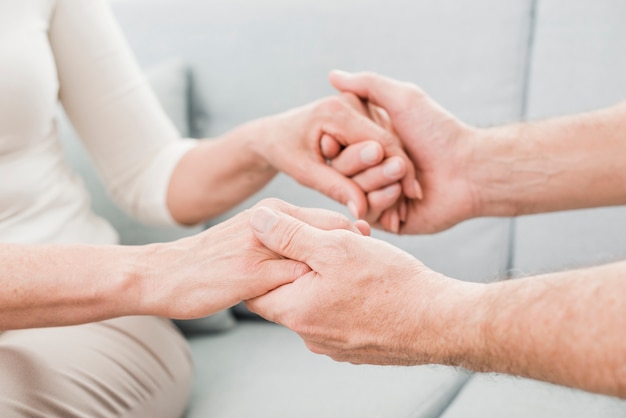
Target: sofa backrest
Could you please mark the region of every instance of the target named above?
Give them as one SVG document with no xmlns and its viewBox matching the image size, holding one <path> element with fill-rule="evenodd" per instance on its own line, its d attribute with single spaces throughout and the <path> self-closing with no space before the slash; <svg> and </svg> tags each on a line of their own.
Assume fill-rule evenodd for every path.
<svg viewBox="0 0 626 418">
<path fill-rule="evenodd" d="M 292 1 L 284 0 L 245 1 L 239 0 L 120 0 L 113 3 L 114 10 L 141 64 L 146 67 L 172 57 L 178 57 L 189 63 L 194 73 L 192 107 L 192 132 L 199 136 L 216 136 L 248 120 L 283 111 L 334 93 L 327 81 L 327 72 L 333 68 L 375 71 L 420 85 L 444 106 L 468 122 L 483 126 L 518 121 L 522 116 L 532 5 L 531 0 L 419 1 L 393 0 Z M 470 280 L 489 280 L 504 274 L 509 266 L 512 225 L 510 219 L 481 219 L 467 222 L 441 234 L 417 237 L 398 237 L 382 233 L 375 234 L 409 251 L 431 267 L 453 276 Z M 317 193 L 305 189 L 286 177 L 280 176 L 263 191 L 229 213 L 226 217 L 266 196 L 275 196 L 302 206 L 328 207 L 346 212 L 342 207 Z"/>
<path fill-rule="evenodd" d="M 194 72 L 188 111 L 189 132 L 198 137 L 214 137 L 250 119 L 283 111 L 333 93 L 325 77 L 330 69 L 371 70 L 419 84 L 439 102 L 469 123 L 486 126 L 528 119 L 533 120 L 610 105 L 626 97 L 626 58 L 621 47 L 626 44 L 626 28 L 621 21 L 626 12 L 626 4 L 620 0 L 601 0 L 591 3 L 581 0 L 519 0 L 503 2 L 495 0 L 402 1 L 398 0 L 289 1 L 285 0 L 246 1 L 190 0 L 117 0 L 112 6 L 142 66 L 149 69 L 173 58 L 185 61 Z M 430 266 L 454 277 L 484 281 L 503 275 L 511 268 L 514 275 L 579 266 L 626 257 L 626 208 L 619 207 L 522 217 L 517 219 L 483 219 L 466 222 L 444 233 L 417 237 L 398 237 L 382 233 L 375 234 L 409 251 Z M 126 232 L 125 242 L 136 243 L 171 239 L 191 231 L 156 231 L 133 226 L 125 216 L 111 207 L 91 173 L 86 173 L 96 208 Z M 267 196 L 279 197 L 299 205 L 346 209 L 315 192 L 305 189 L 281 175 L 263 191 L 215 221 L 221 220 Z"/>
</svg>

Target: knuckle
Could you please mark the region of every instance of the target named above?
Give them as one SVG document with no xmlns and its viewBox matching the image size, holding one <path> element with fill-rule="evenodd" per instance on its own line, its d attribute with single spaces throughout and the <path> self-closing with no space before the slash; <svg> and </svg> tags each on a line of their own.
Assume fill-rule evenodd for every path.
<svg viewBox="0 0 626 418">
<path fill-rule="evenodd" d="M 346 105 L 339 96 L 332 96 L 321 100 L 317 102 L 315 107 L 317 112 L 323 114 L 329 114 L 331 115 L 345 110 Z"/>
<path fill-rule="evenodd" d="M 297 222 L 299 223 L 291 223 L 285 227 L 284 231 L 280 235 L 284 238 L 282 238 L 280 247 L 283 252 L 290 254 L 296 251 L 298 247 L 297 243 L 298 237 L 304 227 L 303 223 Z"/>
<path fill-rule="evenodd" d="M 339 227 L 337 228 L 346 229 L 350 229 L 352 225 L 351 221 L 344 215 L 336 212 L 330 212 L 332 213 L 333 221 Z"/>
<path fill-rule="evenodd" d="M 336 181 L 332 181 L 327 184 L 326 189 L 326 194 L 330 197 L 342 203 L 348 203 L 344 201 L 344 188 L 342 183 Z"/>
<path fill-rule="evenodd" d="M 306 342 L 306 345 L 309 350 L 310 351 L 315 354 L 321 355 L 326 354 L 326 351 L 323 346 L 320 345 L 316 343 L 310 342 Z"/>
<path fill-rule="evenodd" d="M 331 239 L 320 245 L 320 249 L 319 253 L 322 259 L 326 262 L 331 262 L 334 264 L 342 263 L 346 262 L 349 254 L 348 250 L 351 245 L 349 234 L 353 234 L 351 232 L 338 230 L 336 235 Z"/>
<path fill-rule="evenodd" d="M 361 100 L 355 94 L 348 92 L 342 92 L 339 96 L 342 101 L 346 104 L 353 108 L 360 109 L 363 107 Z"/>
<path fill-rule="evenodd" d="M 370 83 L 379 77 L 380 76 L 376 73 L 372 71 L 364 71 L 359 73 L 358 72 L 358 76 L 362 77 L 363 79 L 369 83 Z"/>
</svg>

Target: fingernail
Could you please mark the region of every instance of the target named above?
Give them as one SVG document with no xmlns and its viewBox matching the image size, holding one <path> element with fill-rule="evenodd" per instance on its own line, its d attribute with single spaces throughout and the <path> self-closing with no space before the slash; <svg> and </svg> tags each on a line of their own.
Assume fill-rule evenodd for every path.
<svg viewBox="0 0 626 418">
<path fill-rule="evenodd" d="M 260 233 L 264 233 L 271 229 L 275 225 L 278 220 L 277 214 L 272 210 L 268 208 L 264 207 L 260 207 L 253 212 L 250 222 L 253 229 Z"/>
<path fill-rule="evenodd" d="M 399 229 L 399 218 L 398 214 L 396 210 L 393 210 L 392 214 L 391 215 L 391 229 L 393 233 L 398 233 Z"/>
<path fill-rule="evenodd" d="M 417 199 L 422 200 L 423 198 L 423 192 L 421 187 L 418 181 L 416 180 L 414 180 L 415 196 L 416 194 Z"/>
<path fill-rule="evenodd" d="M 356 219 L 360 218 L 359 217 L 358 210 L 356 205 L 354 202 L 350 201 L 349 203 L 348 201 L 347 207 L 351 215 Z"/>
<path fill-rule="evenodd" d="M 362 162 L 369 164 L 373 164 L 378 162 L 379 156 L 379 150 L 378 146 L 374 144 L 370 144 L 365 147 L 361 150 L 360 155 Z"/>
<path fill-rule="evenodd" d="M 393 160 L 385 164 L 383 168 L 383 174 L 387 177 L 392 178 L 396 178 L 401 175 L 402 171 L 402 169 L 401 165 L 399 161 L 395 159 L 393 159 Z"/>
</svg>

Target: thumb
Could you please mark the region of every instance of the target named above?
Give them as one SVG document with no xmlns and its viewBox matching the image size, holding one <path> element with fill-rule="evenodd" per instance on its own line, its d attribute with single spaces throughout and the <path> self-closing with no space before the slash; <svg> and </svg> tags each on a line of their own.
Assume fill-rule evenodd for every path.
<svg viewBox="0 0 626 418">
<path fill-rule="evenodd" d="M 329 75 L 330 82 L 336 89 L 342 92 L 350 92 L 374 104 L 383 108 L 390 114 L 406 111 L 407 103 L 404 103 L 404 99 L 409 95 L 415 94 L 419 89 L 412 84 L 400 82 L 396 80 L 371 72 L 350 73 L 338 70 L 333 70 Z"/>
<path fill-rule="evenodd" d="M 384 109 L 390 116 L 392 120 L 415 107 L 417 101 L 427 98 L 420 88 L 413 84 L 401 82 L 392 79 L 372 72 L 364 72 L 351 74 L 343 71 L 333 70 L 329 75 L 330 83 L 340 91 L 351 93 Z M 407 197 L 421 199 L 424 193 L 416 179 L 415 170 L 412 161 L 407 161 L 412 164 L 407 169 L 407 173 L 402 180 L 403 189 Z"/>
<path fill-rule="evenodd" d="M 310 257 L 314 255 L 316 245 L 320 242 L 322 231 L 284 213 L 278 212 L 266 207 L 259 207 L 253 210 L 250 220 L 251 226 L 255 235 L 267 248 L 284 257 L 294 260 L 303 262 L 309 265 L 307 262 Z"/>
</svg>

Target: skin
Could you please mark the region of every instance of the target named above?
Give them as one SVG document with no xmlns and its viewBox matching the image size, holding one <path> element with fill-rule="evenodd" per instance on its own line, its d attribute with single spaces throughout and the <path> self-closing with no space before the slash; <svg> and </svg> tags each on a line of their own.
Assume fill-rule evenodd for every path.
<svg viewBox="0 0 626 418">
<path fill-rule="evenodd" d="M 5 290 L 0 293 L 0 329 L 4 330 L 37 327 L 69 325 L 101 320 L 124 315 L 154 315 L 182 319 L 201 317 L 229 307 L 242 300 L 263 294 L 276 287 L 289 282 L 309 271 L 309 267 L 299 262 L 284 259 L 260 244 L 249 227 L 250 210 L 246 210 L 234 217 L 197 235 L 172 242 L 140 246 L 40 245 L 0 244 L 0 263 L 4 266 L 0 280 L 0 287 Z M 343 215 L 320 209 L 301 209 L 275 199 L 268 199 L 259 204 L 283 211 L 323 229 L 346 228 L 354 233 L 369 233 L 368 225 L 358 224 L 358 229 Z"/>
<path fill-rule="evenodd" d="M 196 236 L 169 243 L 135 247 L 73 245 L 28 245 L 0 244 L 0 264 L 4 266 L 0 284 L 5 291 L 0 293 L 0 330 L 84 323 L 132 314 L 156 315 L 180 319 L 202 317 L 264 293 L 300 276 L 309 267 L 289 260 L 272 260 L 275 254 L 260 246 L 249 230 L 247 211 Z M 183 224 L 195 224 L 225 212 L 260 189 L 281 170 L 300 182 L 346 204 L 356 217 L 368 210 L 368 202 L 360 184 L 342 174 L 328 164 L 321 152 L 320 137 L 328 135 L 344 147 L 341 156 L 351 161 L 350 171 L 353 175 L 373 166 L 393 164 L 400 167 L 370 187 L 392 186 L 392 193 L 382 194 L 379 203 L 386 207 L 392 206 L 402 193 L 415 193 L 401 188 L 403 178 L 415 177 L 414 170 L 397 139 L 374 123 L 364 114 L 361 101 L 351 94 L 343 94 L 280 114 L 253 121 L 211 141 L 202 141 L 185 155 L 174 170 L 168 189 L 167 204 L 174 219 Z M 291 207 L 293 213 L 323 227 L 354 227 L 343 217 L 322 211 L 305 211 Z M 272 201 L 271 205 L 285 208 L 284 204 Z"/>
<path fill-rule="evenodd" d="M 255 120 L 211 141 L 203 141 L 183 157 L 174 171 L 168 188 L 167 203 L 173 217 L 182 224 L 195 224 L 222 213 L 262 188 L 281 170 L 302 184 L 315 189 L 346 205 L 356 219 L 362 216 L 368 211 L 368 202 L 362 186 L 368 191 L 400 182 L 392 191 L 376 201 L 377 205 L 387 208 L 393 205 L 402 193 L 411 198 L 416 196 L 414 169 L 397 138 L 371 121 L 364 112 L 361 102 L 349 93 L 336 97 L 332 97 L 277 115 Z M 396 170 L 370 184 L 360 184 L 342 174 L 328 165 L 320 147 L 320 138 L 325 135 L 331 137 L 345 148 L 345 158 L 351 161 L 349 172 L 353 175 L 382 162 L 399 165 Z"/>
<path fill-rule="evenodd" d="M 252 227 L 263 244 L 283 256 L 306 264 L 312 269 L 297 280 L 247 302 L 250 309 L 299 333 L 312 351 L 354 363 L 391 364 L 405 365 L 435 363 L 461 366 L 472 370 L 508 373 L 626 398 L 626 280 L 626 262 L 488 284 L 467 283 L 436 273 L 408 254 L 381 241 L 341 231 L 322 231 L 276 210 L 257 208 L 251 218 Z M 424 199 L 407 201 L 405 219 L 399 230 L 405 233 L 433 233 L 477 216 L 508 216 L 578 208 L 626 204 L 626 171 L 622 169 L 626 154 L 626 103 L 595 112 L 534 123 L 487 129 L 470 128 L 440 107 L 417 87 L 370 73 L 355 74 L 333 73 L 330 80 L 339 90 L 352 92 L 387 112 L 391 128 L 398 134 L 416 168 Z M 381 216 L 375 227 L 385 222 Z"/>
<path fill-rule="evenodd" d="M 251 223 L 256 235 L 266 246 L 279 254 L 310 266 L 311 270 L 296 280 L 247 303 L 248 307 L 268 319 L 294 329 L 313 352 L 327 355 L 336 360 L 357 363 L 394 365 L 441 364 L 459 366 L 476 371 L 508 373 L 626 398 L 626 306 L 623 302 L 626 291 L 626 262 L 585 269 L 488 284 L 470 283 L 452 279 L 431 270 L 407 253 L 382 241 L 341 230 L 323 231 L 279 211 L 261 207 L 252 212 Z"/>
</svg>

